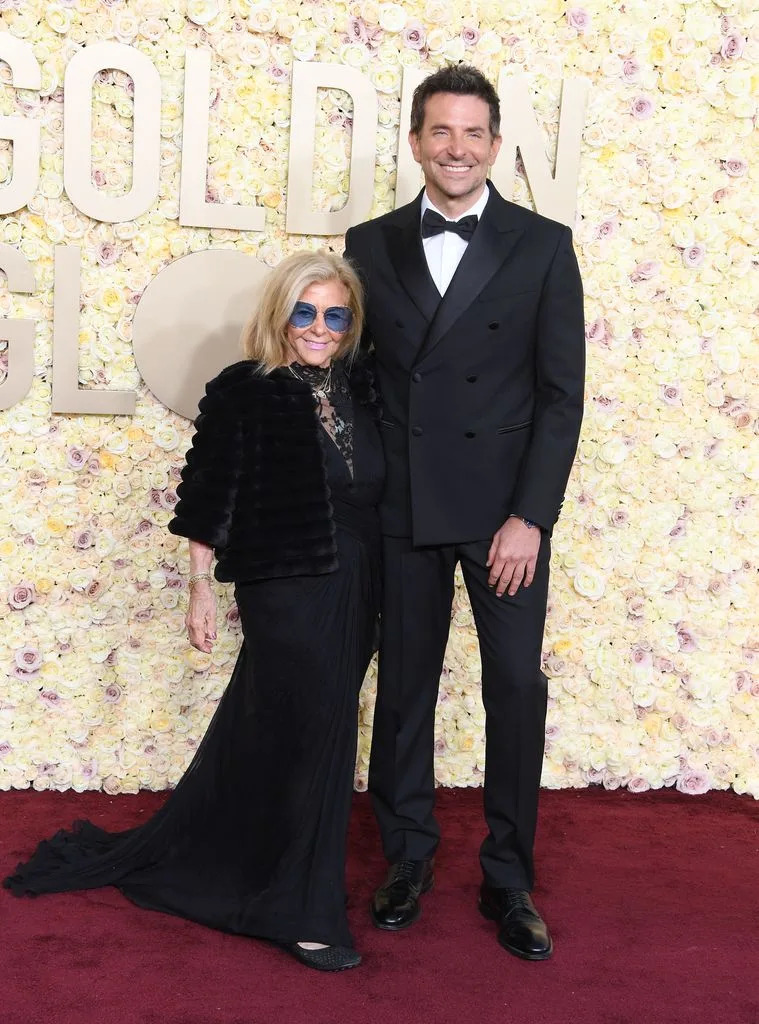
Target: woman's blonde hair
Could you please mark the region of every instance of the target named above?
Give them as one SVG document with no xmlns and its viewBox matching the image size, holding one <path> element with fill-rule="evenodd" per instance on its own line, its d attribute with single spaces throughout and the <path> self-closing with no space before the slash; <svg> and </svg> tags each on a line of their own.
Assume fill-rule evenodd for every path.
<svg viewBox="0 0 759 1024">
<path fill-rule="evenodd" d="M 245 357 L 259 362 L 264 373 L 290 362 L 287 339 L 288 320 L 296 303 L 310 284 L 337 281 L 346 288 L 348 295 L 347 304 L 353 312 L 352 324 L 339 343 L 335 358 L 342 358 L 353 354 L 357 348 L 362 334 L 364 318 L 363 291 L 358 275 L 348 261 L 330 252 L 319 251 L 296 254 L 282 261 L 269 276 L 262 291 L 255 311 L 242 333 L 242 343 Z"/>
</svg>

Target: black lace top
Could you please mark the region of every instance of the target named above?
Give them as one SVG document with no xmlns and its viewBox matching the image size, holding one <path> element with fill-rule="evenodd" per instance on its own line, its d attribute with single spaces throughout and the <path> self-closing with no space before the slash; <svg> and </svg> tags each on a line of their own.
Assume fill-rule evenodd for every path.
<svg viewBox="0 0 759 1024">
<path fill-rule="evenodd" d="M 353 471 L 353 446 L 354 420 L 353 405 L 347 376 L 342 362 L 334 361 L 329 369 L 304 365 L 296 361 L 291 364 L 291 371 L 300 379 L 309 383 L 313 390 L 318 407 L 318 416 L 326 432 L 341 453 L 352 475 Z"/>
</svg>

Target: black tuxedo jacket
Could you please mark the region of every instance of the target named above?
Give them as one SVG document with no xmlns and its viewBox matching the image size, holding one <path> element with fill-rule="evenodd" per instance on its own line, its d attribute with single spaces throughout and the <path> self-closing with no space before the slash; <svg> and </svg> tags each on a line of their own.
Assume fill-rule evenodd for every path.
<svg viewBox="0 0 759 1024">
<path fill-rule="evenodd" d="M 348 230 L 345 254 L 359 270 L 367 293 L 366 345 L 374 348 L 384 411 L 381 424 L 387 463 L 386 488 L 380 511 L 385 534 L 411 537 L 416 545 L 450 544 L 490 538 L 511 513 L 535 521 L 550 532 L 559 514 L 581 426 L 584 383 L 584 324 L 582 288 L 569 228 L 506 201 L 489 182 L 490 196 L 480 221 L 443 299 L 429 274 L 421 242 L 420 221 L 421 195 L 405 207 Z"/>
</svg>

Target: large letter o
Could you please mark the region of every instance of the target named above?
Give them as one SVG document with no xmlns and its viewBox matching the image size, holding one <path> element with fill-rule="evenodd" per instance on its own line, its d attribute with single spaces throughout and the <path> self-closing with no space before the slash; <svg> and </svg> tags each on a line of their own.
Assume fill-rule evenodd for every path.
<svg viewBox="0 0 759 1024">
<path fill-rule="evenodd" d="M 144 381 L 160 402 L 186 418 L 194 418 L 206 383 L 225 366 L 242 358 L 239 336 L 255 305 L 258 293 L 270 270 L 251 255 L 232 249 L 199 251 L 177 259 L 157 275 L 146 288 L 135 311 L 133 326 L 133 350 L 138 369 Z"/>
</svg>

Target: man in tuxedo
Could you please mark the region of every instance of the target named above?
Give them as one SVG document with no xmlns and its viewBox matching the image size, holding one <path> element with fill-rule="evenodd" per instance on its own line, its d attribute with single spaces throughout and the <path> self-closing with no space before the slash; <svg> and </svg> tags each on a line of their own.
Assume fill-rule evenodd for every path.
<svg viewBox="0 0 759 1024">
<path fill-rule="evenodd" d="M 362 274 L 367 294 L 367 343 L 374 347 L 384 412 L 381 425 L 387 464 L 387 483 L 380 510 L 383 534 L 384 586 L 379 672 L 369 784 L 390 870 L 371 903 L 376 926 L 399 931 L 419 918 L 421 894 L 431 889 L 439 829 L 434 816 L 433 744 L 435 707 L 449 627 L 456 563 L 460 563 L 473 610 L 482 660 L 482 693 L 486 716 L 485 816 L 489 832 L 481 845 L 480 911 L 499 925 L 499 942 L 512 953 L 532 961 L 550 957 L 553 942 L 532 901 L 534 836 L 543 752 L 547 689 L 540 662 L 547 597 L 551 530 L 558 517 L 583 418 L 584 326 L 581 282 L 568 228 L 504 200 L 486 177 L 501 145 L 499 100 L 494 88 L 477 69 L 462 65 L 442 68 L 423 81 L 414 94 L 409 142 L 426 179 L 424 191 L 408 206 L 348 230 L 345 252 Z"/>
</svg>

